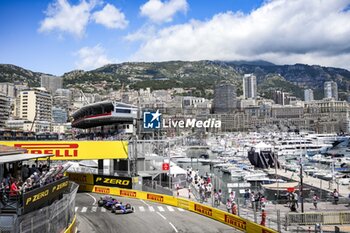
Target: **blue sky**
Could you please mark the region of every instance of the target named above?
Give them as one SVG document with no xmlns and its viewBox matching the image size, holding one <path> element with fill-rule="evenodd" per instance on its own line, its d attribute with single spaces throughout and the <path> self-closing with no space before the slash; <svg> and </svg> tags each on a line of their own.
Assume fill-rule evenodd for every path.
<svg viewBox="0 0 350 233">
<path fill-rule="evenodd" d="M 350 0 L 271 0 L 267 1 L 259 0 L 123 0 L 40 0 L 35 1 L 21 0 L 0 0 L 0 63 L 13 64 L 32 70 L 59 75 L 74 69 L 90 70 L 109 63 L 117 63 L 131 61 L 203 60 L 207 59 L 230 60 L 249 60 L 262 59 L 281 64 L 305 63 L 350 68 L 349 59 L 350 18 L 349 9 Z"/>
</svg>

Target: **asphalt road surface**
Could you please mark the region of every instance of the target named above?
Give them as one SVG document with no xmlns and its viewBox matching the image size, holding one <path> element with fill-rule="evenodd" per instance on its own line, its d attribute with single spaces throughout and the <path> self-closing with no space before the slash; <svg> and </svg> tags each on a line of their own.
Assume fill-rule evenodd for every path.
<svg viewBox="0 0 350 233">
<path fill-rule="evenodd" d="M 78 226 L 78 232 L 84 233 L 88 232 L 105 233 L 181 233 L 226 233 L 241 232 L 222 223 L 194 213 L 179 208 L 141 200 L 121 197 L 116 197 L 116 199 L 123 202 L 124 204 L 129 203 L 135 208 L 135 213 L 114 215 L 109 211 L 97 206 L 97 202 L 102 195 L 91 193 L 78 193 L 76 199 L 76 205 L 75 209 L 77 214 Z"/>
</svg>

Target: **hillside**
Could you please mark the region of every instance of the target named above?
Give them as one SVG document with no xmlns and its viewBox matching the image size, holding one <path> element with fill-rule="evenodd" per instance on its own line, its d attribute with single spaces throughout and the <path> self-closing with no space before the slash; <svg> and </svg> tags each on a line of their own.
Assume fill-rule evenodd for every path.
<svg viewBox="0 0 350 233">
<path fill-rule="evenodd" d="M 14 65 L 8 64 L 0 64 L 0 82 L 10 82 L 27 83 L 31 87 L 40 86 L 40 77 L 43 73 L 38 72 L 34 72 Z"/>
<path fill-rule="evenodd" d="M 240 75 L 236 70 L 229 66 L 218 64 L 208 61 L 188 62 L 176 61 L 171 62 L 147 63 L 127 63 L 107 65 L 95 70 L 87 72 L 79 71 L 71 72 L 64 74 L 64 84 L 68 87 L 78 87 L 86 89 L 90 91 L 97 91 L 101 86 L 101 81 L 105 81 L 104 85 L 108 90 L 109 88 L 118 89 L 123 85 L 128 88 L 133 89 L 137 89 L 149 87 L 153 89 L 167 89 L 175 87 L 191 88 L 195 89 L 196 95 L 205 96 L 205 89 L 212 89 L 215 84 L 224 80 L 237 84 L 239 87 L 241 82 Z"/>
<path fill-rule="evenodd" d="M 340 92 L 347 92 L 350 85 L 350 73 L 348 70 L 329 67 L 313 66 L 301 64 L 289 65 L 277 65 L 264 61 L 197 61 L 193 62 L 181 61 L 170 61 L 168 62 L 140 62 L 136 63 L 132 62 L 107 65 L 91 71 L 76 70 L 68 72 L 63 75 L 64 86 L 68 88 L 73 87 L 81 89 L 85 92 L 106 94 L 110 91 L 119 89 L 123 86 L 126 89 L 136 89 L 149 87 L 154 90 L 159 89 L 166 89 L 174 87 L 180 87 L 192 89 L 192 95 L 209 97 L 205 89 L 213 89 L 214 85 L 222 81 L 228 81 L 237 85 L 238 94 L 242 93 L 242 75 L 246 73 L 253 73 L 257 76 L 258 86 L 258 92 L 264 96 L 269 96 L 270 91 L 276 89 L 290 92 L 301 98 L 303 95 L 302 89 L 307 88 L 314 89 L 316 98 L 321 98 L 323 95 L 323 82 L 333 80 L 337 82 Z M 28 82 L 30 86 L 39 86 L 41 73 L 31 71 L 12 65 L 0 65 L 0 82 Z M 282 76 L 282 79 L 271 79 L 271 76 Z"/>
</svg>

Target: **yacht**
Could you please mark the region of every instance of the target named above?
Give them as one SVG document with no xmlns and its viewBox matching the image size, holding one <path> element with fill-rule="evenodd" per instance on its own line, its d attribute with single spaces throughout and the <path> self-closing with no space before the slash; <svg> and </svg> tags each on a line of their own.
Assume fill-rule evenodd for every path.
<svg viewBox="0 0 350 233">
<path fill-rule="evenodd" d="M 294 138 L 292 139 L 285 139 L 281 141 L 278 141 L 276 146 L 275 147 L 279 156 L 300 156 L 301 154 L 314 155 L 321 152 L 325 152 L 333 146 L 330 144 L 318 144 L 314 142 L 310 139 L 298 138 Z"/>
</svg>

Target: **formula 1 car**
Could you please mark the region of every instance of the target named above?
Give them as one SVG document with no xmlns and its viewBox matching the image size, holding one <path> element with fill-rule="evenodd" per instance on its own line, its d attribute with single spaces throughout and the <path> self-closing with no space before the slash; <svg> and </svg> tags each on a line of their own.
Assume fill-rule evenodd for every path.
<svg viewBox="0 0 350 233">
<path fill-rule="evenodd" d="M 110 196 L 103 196 L 103 198 L 102 196 L 98 202 L 98 206 L 100 207 L 104 207 L 108 209 L 110 209 L 114 204 L 118 203 L 118 201 L 112 197 Z"/>
<path fill-rule="evenodd" d="M 113 206 L 119 203 L 116 199 L 112 198 L 111 200 L 107 201 L 107 202 L 104 206 L 106 209 L 111 210 Z"/>
<path fill-rule="evenodd" d="M 118 203 L 114 205 L 113 204 L 111 211 L 112 213 L 119 214 L 124 214 L 133 213 L 134 211 L 134 207 L 132 207 L 129 203 L 124 206 L 122 203 Z"/>
</svg>

